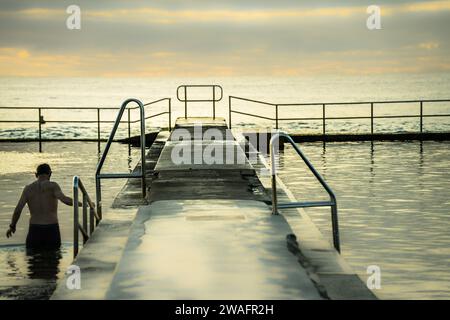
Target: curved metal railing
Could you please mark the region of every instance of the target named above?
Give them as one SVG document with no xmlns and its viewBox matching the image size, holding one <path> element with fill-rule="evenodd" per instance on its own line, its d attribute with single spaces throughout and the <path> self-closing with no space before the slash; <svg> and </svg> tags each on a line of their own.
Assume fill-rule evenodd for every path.
<svg viewBox="0 0 450 320">
<path fill-rule="evenodd" d="M 96 187 L 96 198 L 98 214 L 101 220 L 102 216 L 102 208 L 101 185 L 101 180 L 104 179 L 129 178 L 141 178 L 142 194 L 144 198 L 146 194 L 145 171 L 146 167 L 145 154 L 145 114 L 144 105 L 139 99 L 127 99 L 122 104 L 111 132 L 100 160 L 97 166 L 95 175 Z M 140 172 L 122 173 L 108 173 L 102 174 L 101 171 L 107 156 L 117 130 L 124 112 L 129 103 L 136 103 L 140 110 L 140 137 L 141 159 L 141 168 Z"/>
<path fill-rule="evenodd" d="M 285 133 L 275 133 L 270 140 L 270 155 L 272 183 L 272 214 L 278 214 L 278 209 L 287 208 L 323 207 L 326 206 L 331 206 L 331 215 L 333 239 L 333 244 L 336 250 L 340 253 L 340 245 L 338 221 L 337 203 L 335 194 L 325 181 L 289 135 Z M 276 181 L 276 175 L 275 148 L 278 148 L 278 144 L 281 136 L 283 138 L 292 145 L 294 149 L 304 162 L 329 195 L 330 200 L 328 201 L 291 202 L 289 203 L 278 203 Z"/>
</svg>

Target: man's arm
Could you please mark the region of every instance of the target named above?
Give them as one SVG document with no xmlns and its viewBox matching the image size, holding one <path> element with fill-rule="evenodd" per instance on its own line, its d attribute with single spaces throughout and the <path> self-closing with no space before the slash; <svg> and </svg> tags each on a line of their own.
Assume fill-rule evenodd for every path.
<svg viewBox="0 0 450 320">
<path fill-rule="evenodd" d="M 54 183 L 54 196 L 59 200 L 65 204 L 69 206 L 73 206 L 73 199 L 65 195 L 62 191 L 59 185 L 55 182 Z"/>
<path fill-rule="evenodd" d="M 27 202 L 26 195 L 26 187 L 22 190 L 22 194 L 14 211 L 12 218 L 12 220 L 6 235 L 8 239 L 10 237 L 11 237 L 14 232 L 15 234 L 17 223 L 21 215 L 23 209 Z"/>
</svg>

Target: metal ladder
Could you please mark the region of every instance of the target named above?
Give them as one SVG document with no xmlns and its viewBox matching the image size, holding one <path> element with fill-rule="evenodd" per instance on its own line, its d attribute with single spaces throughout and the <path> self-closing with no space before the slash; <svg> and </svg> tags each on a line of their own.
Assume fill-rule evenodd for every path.
<svg viewBox="0 0 450 320">
<path fill-rule="evenodd" d="M 73 205 L 74 217 L 73 221 L 74 225 L 73 232 L 73 256 L 75 259 L 78 254 L 79 250 L 79 232 L 81 232 L 83 239 L 83 245 L 87 242 L 92 235 L 96 226 L 97 226 L 101 219 L 95 210 L 95 206 L 90 197 L 81 180 L 78 176 L 73 176 Z M 79 191 L 83 192 L 82 193 L 82 223 L 80 226 L 79 219 Z M 88 215 L 87 211 L 89 205 L 89 222 L 88 219 Z"/>
<path fill-rule="evenodd" d="M 331 210 L 332 231 L 333 237 L 333 244 L 336 250 L 340 253 L 340 245 L 338 221 L 337 203 L 335 194 L 315 168 L 288 134 L 279 132 L 273 135 L 270 141 L 270 155 L 271 173 L 272 195 L 272 214 L 277 215 L 278 213 L 278 209 L 289 208 L 323 207 L 330 206 Z M 294 149 L 328 194 L 331 200 L 327 201 L 316 201 L 300 202 L 278 203 L 276 177 L 277 179 L 275 156 L 275 148 L 278 148 L 280 138 L 283 138 L 292 145 Z"/>
</svg>

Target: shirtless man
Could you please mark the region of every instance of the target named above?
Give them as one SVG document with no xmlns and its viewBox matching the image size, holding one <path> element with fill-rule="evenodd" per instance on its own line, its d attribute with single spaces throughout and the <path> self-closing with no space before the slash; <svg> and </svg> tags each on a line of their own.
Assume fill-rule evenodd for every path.
<svg viewBox="0 0 450 320">
<path fill-rule="evenodd" d="M 61 244 L 61 240 L 57 214 L 58 206 L 58 200 L 69 206 L 73 206 L 73 200 L 69 197 L 65 196 L 60 187 L 56 182 L 49 181 L 52 173 L 49 164 L 42 164 L 37 167 L 36 174 L 37 180 L 25 187 L 23 191 L 20 199 L 15 209 L 12 217 L 12 221 L 6 234 L 9 239 L 16 230 L 16 225 L 26 203 L 28 205 L 30 213 L 30 220 L 29 229 L 26 241 L 26 247 L 33 249 L 37 248 L 54 249 L 58 249 Z"/>
</svg>

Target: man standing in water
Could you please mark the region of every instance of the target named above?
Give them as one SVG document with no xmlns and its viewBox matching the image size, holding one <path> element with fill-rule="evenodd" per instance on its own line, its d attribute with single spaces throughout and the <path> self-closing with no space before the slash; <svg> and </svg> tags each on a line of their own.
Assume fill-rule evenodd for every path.
<svg viewBox="0 0 450 320">
<path fill-rule="evenodd" d="M 52 173 L 49 164 L 42 164 L 37 167 L 36 174 L 36 181 L 26 186 L 23 191 L 12 217 L 12 221 L 6 234 L 9 239 L 16 230 L 16 225 L 26 203 L 28 205 L 30 213 L 30 220 L 29 229 L 26 241 L 26 247 L 29 249 L 58 249 L 61 244 L 61 240 L 57 214 L 58 206 L 58 200 L 69 206 L 73 206 L 73 200 L 65 195 L 62 191 L 59 185 L 55 182 L 49 181 Z"/>
</svg>

